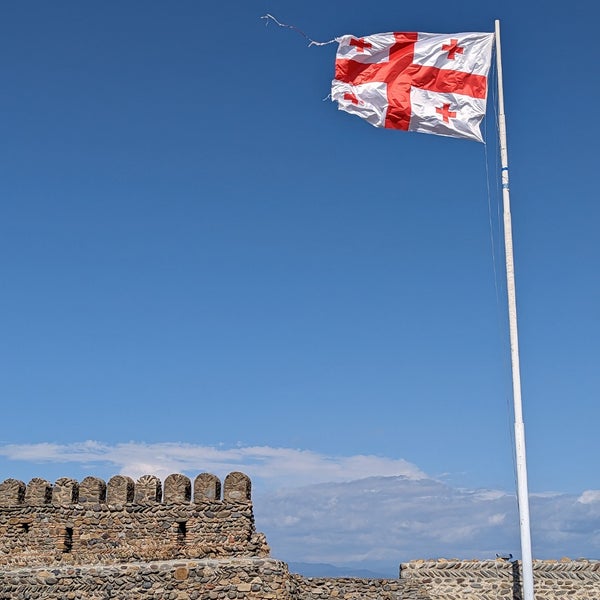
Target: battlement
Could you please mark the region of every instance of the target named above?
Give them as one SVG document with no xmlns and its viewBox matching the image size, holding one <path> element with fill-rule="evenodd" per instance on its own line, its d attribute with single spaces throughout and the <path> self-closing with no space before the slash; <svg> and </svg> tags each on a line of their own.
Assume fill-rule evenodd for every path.
<svg viewBox="0 0 600 600">
<path fill-rule="evenodd" d="M 252 600 L 321 600 L 329 598 L 352 600 L 516 600 L 522 599 L 520 563 L 505 561 L 418 560 L 401 565 L 399 579 L 309 578 L 290 574 L 286 563 L 271 559 L 264 535 L 255 531 L 249 477 L 235 471 L 226 476 L 223 486 L 216 476 L 203 472 L 192 481 L 182 474 L 169 475 L 162 483 L 156 476 L 146 475 L 134 482 L 130 477 L 116 476 L 107 481 L 88 476 L 80 483 L 70 478 L 59 479 L 53 484 L 35 477 L 27 484 L 11 478 L 0 483 L 0 600 L 111 598 L 130 600 L 154 598 L 213 600 L 245 599 Z M 534 561 L 535 596 L 541 600 L 600 600 L 600 562 L 596 561 Z"/>
<path fill-rule="evenodd" d="M 115 476 L 106 483 L 97 477 L 86 477 L 82 482 L 67 478 L 59 479 L 52 485 L 44 479 L 34 478 L 28 484 L 11 478 L 0 483 L 0 565 L 28 566 L 56 564 L 111 563 L 138 560 L 259 556 L 268 556 L 269 552 L 264 536 L 255 531 L 251 497 L 251 481 L 244 473 L 234 472 L 226 476 L 223 487 L 216 476 L 206 473 L 199 474 L 192 483 L 186 475 L 170 474 L 163 483 L 154 475 L 145 475 L 135 482 L 129 477 Z"/>
</svg>

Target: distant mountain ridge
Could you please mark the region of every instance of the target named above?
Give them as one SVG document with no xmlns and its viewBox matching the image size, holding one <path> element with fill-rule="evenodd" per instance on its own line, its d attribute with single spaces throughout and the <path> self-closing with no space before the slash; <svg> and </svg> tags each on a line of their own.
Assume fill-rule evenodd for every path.
<svg viewBox="0 0 600 600">
<path fill-rule="evenodd" d="M 394 578 L 398 575 L 385 574 L 358 567 L 343 567 L 325 563 L 288 562 L 290 572 L 299 574 L 305 577 L 324 577 L 335 578 L 339 577 L 360 578 L 385 579 Z"/>
</svg>

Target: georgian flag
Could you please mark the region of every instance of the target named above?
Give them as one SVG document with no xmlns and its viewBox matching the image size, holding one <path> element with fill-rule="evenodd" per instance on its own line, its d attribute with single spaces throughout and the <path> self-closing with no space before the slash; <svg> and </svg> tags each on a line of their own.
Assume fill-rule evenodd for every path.
<svg viewBox="0 0 600 600">
<path fill-rule="evenodd" d="M 348 35 L 336 39 L 339 44 L 336 56 L 335 77 L 332 83 L 332 100 L 337 101 L 339 109 L 362 117 L 374 126 L 473 139 L 483 142 L 479 126 L 486 109 L 487 83 L 494 33 L 433 34 L 429 33 L 383 33 L 360 38 Z"/>
</svg>

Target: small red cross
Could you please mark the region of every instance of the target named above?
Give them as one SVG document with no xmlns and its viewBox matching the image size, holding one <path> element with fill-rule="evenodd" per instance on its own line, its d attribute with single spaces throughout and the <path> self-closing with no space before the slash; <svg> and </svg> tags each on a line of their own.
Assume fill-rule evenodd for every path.
<svg viewBox="0 0 600 600">
<path fill-rule="evenodd" d="M 451 39 L 450 44 L 446 44 L 442 45 L 442 50 L 448 52 L 448 59 L 453 60 L 455 59 L 455 53 L 463 54 L 464 47 L 458 47 L 458 39 Z"/>
<path fill-rule="evenodd" d="M 443 104 L 443 108 L 436 107 L 436 113 L 442 115 L 444 123 L 449 123 L 449 118 L 455 118 L 457 113 L 454 111 L 450 111 L 450 104 Z"/>
<path fill-rule="evenodd" d="M 363 49 L 368 49 L 372 47 L 371 43 L 367 42 L 362 38 L 357 39 L 353 38 L 350 41 L 350 45 L 356 47 L 358 52 L 362 52 L 365 50 Z"/>
<path fill-rule="evenodd" d="M 375 63 L 358 61 L 353 59 L 336 59 L 335 80 L 354 86 L 370 83 L 380 83 L 385 85 L 388 106 L 385 117 L 385 128 L 409 130 L 412 112 L 411 103 L 411 89 L 416 88 L 437 93 L 468 95 L 475 98 L 486 99 L 487 81 L 486 76 L 414 63 L 415 45 L 418 40 L 418 33 L 393 33 L 396 42 L 389 48 L 389 60 Z M 448 107 L 439 109 L 440 118 L 448 122 L 457 115 Z M 361 40 L 351 38 L 357 48 L 361 45 Z"/>
<path fill-rule="evenodd" d="M 358 105 L 359 104 L 359 100 L 358 99 L 354 94 L 348 92 L 344 94 L 344 100 L 347 100 L 354 104 Z"/>
</svg>

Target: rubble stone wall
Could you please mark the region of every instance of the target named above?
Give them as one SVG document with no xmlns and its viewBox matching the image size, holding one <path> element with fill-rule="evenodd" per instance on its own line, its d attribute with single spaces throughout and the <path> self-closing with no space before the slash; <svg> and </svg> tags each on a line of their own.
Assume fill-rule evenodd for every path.
<svg viewBox="0 0 600 600">
<path fill-rule="evenodd" d="M 0 600 L 30 600 L 34 599 L 55 600 L 233 600 L 237 599 L 260 600 L 292 600 L 288 570 L 284 563 L 272 559 L 242 558 L 145 562 L 114 565 L 78 565 L 56 568 L 23 568 L 4 571 L 0 568 Z"/>
<path fill-rule="evenodd" d="M 519 562 L 510 562 L 501 560 L 489 561 L 471 561 L 443 560 L 429 561 L 419 560 L 400 565 L 400 575 L 404 591 L 403 600 L 522 600 L 522 591 L 521 566 Z M 579 560 L 573 561 L 566 559 L 559 561 L 533 561 L 534 581 L 535 600 L 600 600 L 600 561 Z"/>
<path fill-rule="evenodd" d="M 327 600 L 332 599 L 355 600 L 403 600 L 403 582 L 398 579 L 371 579 L 349 578 L 305 578 L 299 575 L 291 575 L 291 587 L 293 600 Z"/>
<path fill-rule="evenodd" d="M 191 481 L 183 475 L 169 475 L 163 485 L 155 476 L 144 476 L 135 483 L 130 479 L 122 476 L 113 477 L 107 484 L 96 478 L 86 478 L 80 483 L 70 479 L 60 479 L 52 486 L 46 480 L 34 479 L 28 485 L 16 480 L 7 480 L 0 484 L 0 565 L 35 566 L 124 562 L 142 560 L 239 556 L 260 557 L 269 553 L 264 536 L 255 531 L 251 497 L 250 479 L 238 472 L 226 476 L 221 500 L 221 482 L 214 475 L 202 474 L 195 479 L 193 499 Z"/>
</svg>

